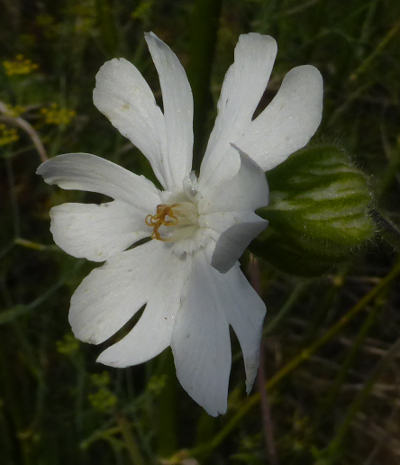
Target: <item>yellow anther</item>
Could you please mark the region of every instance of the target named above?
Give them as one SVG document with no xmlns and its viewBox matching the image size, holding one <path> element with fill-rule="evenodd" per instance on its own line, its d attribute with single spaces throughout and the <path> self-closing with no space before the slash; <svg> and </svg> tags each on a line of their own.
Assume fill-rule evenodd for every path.
<svg viewBox="0 0 400 465">
<path fill-rule="evenodd" d="M 177 206 L 177 204 L 169 205 L 165 204 L 161 204 L 157 206 L 155 215 L 150 214 L 146 216 L 145 221 L 146 225 L 153 228 L 152 238 L 157 240 L 166 241 L 167 239 L 161 237 L 159 230 L 162 225 L 167 227 L 174 226 L 178 224 L 178 220 L 177 216 L 173 213 L 173 208 Z"/>
</svg>

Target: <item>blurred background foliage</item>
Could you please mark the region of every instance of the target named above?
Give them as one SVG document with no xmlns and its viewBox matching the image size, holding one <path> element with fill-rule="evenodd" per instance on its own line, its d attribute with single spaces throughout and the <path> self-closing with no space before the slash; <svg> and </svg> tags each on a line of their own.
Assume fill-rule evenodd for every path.
<svg viewBox="0 0 400 465">
<path fill-rule="evenodd" d="M 0 0 L 0 413 L 0 462 L 5 465 L 96 464 L 200 464 L 393 465 L 400 463 L 399 253 L 400 196 L 400 3 L 394 0 L 223 0 L 123 0 Z M 244 256 L 243 263 L 250 273 L 255 262 L 260 273 L 260 291 L 270 310 L 266 318 L 261 381 L 248 399 L 244 393 L 244 372 L 237 342 L 233 337 L 233 362 L 228 414 L 216 419 L 207 416 L 176 383 L 172 357 L 168 351 L 145 365 L 123 370 L 109 369 L 94 362 L 100 348 L 80 344 L 71 334 L 67 320 L 69 297 L 92 265 L 69 257 L 54 245 L 49 230 L 48 208 L 65 201 L 100 200 L 97 196 L 49 188 L 33 173 L 42 159 L 66 152 L 82 151 L 104 156 L 137 172 L 152 176 L 143 156 L 119 135 L 91 103 L 95 72 L 109 57 L 125 56 L 143 72 L 160 100 L 157 76 L 144 43 L 143 32 L 151 29 L 170 45 L 188 70 L 196 101 L 196 154 L 200 154 L 215 116 L 215 104 L 239 34 L 250 30 L 273 35 L 279 43 L 278 57 L 263 104 L 273 98 L 285 73 L 294 66 L 309 63 L 321 69 L 325 84 L 324 118 L 314 142 L 346 153 L 339 161 L 352 167 L 351 183 L 365 178 L 363 201 L 368 197 L 370 211 L 363 210 L 369 224 L 364 245 L 355 244 L 328 259 L 295 244 L 296 230 L 285 239 L 290 254 L 303 253 L 295 267 L 281 266 L 282 259 L 269 260 L 267 240 L 255 243 L 250 261 Z M 281 234 L 275 226 L 271 216 L 271 228 L 278 242 L 291 223 L 288 219 Z M 279 173 L 271 173 L 271 188 L 280 188 Z M 261 383 L 267 383 L 268 399 L 261 395 Z M 312 271 L 307 277 L 300 275 L 312 261 Z"/>
</svg>

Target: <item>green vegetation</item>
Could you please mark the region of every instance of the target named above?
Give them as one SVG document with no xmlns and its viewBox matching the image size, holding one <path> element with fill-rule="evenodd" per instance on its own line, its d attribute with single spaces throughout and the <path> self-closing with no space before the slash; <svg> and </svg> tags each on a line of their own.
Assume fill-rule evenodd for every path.
<svg viewBox="0 0 400 465">
<path fill-rule="evenodd" d="M 397 465 L 400 461 L 400 308 L 400 3 L 394 0 L 281 0 L 192 0 L 1 0 L 0 27 L 0 463 L 5 465 L 202 464 L 270 464 L 293 465 Z M 324 119 L 309 150 L 308 164 L 300 163 L 302 152 L 271 173 L 271 205 L 263 214 L 272 222 L 266 237 L 261 237 L 243 259 L 243 268 L 260 272 L 260 291 L 268 306 L 264 337 L 264 367 L 269 409 L 256 386 L 248 398 L 244 391 L 244 371 L 238 343 L 233 337 L 233 360 L 228 414 L 216 419 L 207 416 L 177 384 L 170 351 L 143 365 L 127 369 L 113 369 L 94 363 L 102 348 L 79 343 L 70 332 L 67 318 L 70 295 L 93 265 L 69 256 L 54 246 L 49 229 L 49 207 L 68 201 L 100 201 L 98 196 L 49 187 L 34 173 L 41 160 L 61 153 L 83 151 L 103 156 L 139 173 L 153 177 L 145 158 L 122 137 L 92 105 L 95 72 L 108 58 L 122 56 L 132 61 L 144 74 L 159 98 L 159 83 L 142 35 L 147 29 L 156 32 L 177 53 L 191 77 L 198 110 L 196 154 L 200 153 L 214 120 L 216 100 L 239 33 L 254 31 L 269 34 L 277 38 L 279 52 L 264 104 L 275 94 L 285 73 L 294 66 L 309 63 L 318 67 L 325 79 Z M 327 208 L 343 210 L 342 221 L 350 207 L 357 221 L 349 233 L 314 220 L 325 214 Z M 321 190 L 291 216 L 282 215 L 281 190 L 295 203 L 299 190 L 311 185 Z M 349 203 L 320 199 L 324 185 L 349 186 Z M 310 209 L 314 222 L 303 236 L 299 224 L 310 219 Z M 330 167 L 318 166 L 323 155 L 333 160 Z M 311 181 L 309 172 L 320 173 Z"/>
</svg>

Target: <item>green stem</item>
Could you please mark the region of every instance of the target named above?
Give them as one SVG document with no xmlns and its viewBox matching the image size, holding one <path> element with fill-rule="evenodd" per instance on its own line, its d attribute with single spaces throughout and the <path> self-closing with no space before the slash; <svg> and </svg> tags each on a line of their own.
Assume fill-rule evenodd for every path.
<svg viewBox="0 0 400 465">
<path fill-rule="evenodd" d="M 203 148 L 203 143 L 208 110 L 212 101 L 210 89 L 210 78 L 217 36 L 219 18 L 222 0 L 196 0 L 194 6 L 191 19 L 190 60 L 188 71 L 189 78 L 192 88 L 195 105 L 194 125 L 195 145 L 195 150 L 193 162 L 193 169 L 198 170 L 201 163 L 201 155 Z"/>
<path fill-rule="evenodd" d="M 78 270 L 83 263 L 83 261 L 79 261 L 66 273 L 61 278 L 61 279 L 52 286 L 44 293 L 28 304 L 23 305 L 23 304 L 16 305 L 11 308 L 5 310 L 1 312 L 0 317 L 0 325 L 8 323 L 30 312 L 41 305 L 55 293 L 59 288 L 63 286 L 68 279 Z"/>
<path fill-rule="evenodd" d="M 380 360 L 374 369 L 368 381 L 363 388 L 358 394 L 350 406 L 346 416 L 342 423 L 335 436 L 323 454 L 326 459 L 323 463 L 331 465 L 338 462 L 341 458 L 343 451 L 341 446 L 346 439 L 348 431 L 356 415 L 360 410 L 371 392 L 375 383 L 384 370 L 395 357 L 398 353 L 400 349 L 400 339 L 398 339 L 392 346 L 383 359 Z"/>
<path fill-rule="evenodd" d="M 279 324 L 284 317 L 290 312 L 294 305 L 297 301 L 298 297 L 302 294 L 308 284 L 302 282 L 297 284 L 293 291 L 283 305 L 276 316 L 266 325 L 264 332 L 264 336 L 272 333 Z"/>
<path fill-rule="evenodd" d="M 47 245 L 39 243 L 25 239 L 18 237 L 14 239 L 14 244 L 17 245 L 30 249 L 39 251 L 50 250 L 59 251 L 60 249 L 55 245 Z"/>
<path fill-rule="evenodd" d="M 122 414 L 118 414 L 116 418 L 117 419 L 117 423 L 120 428 L 122 435 L 133 465 L 144 465 L 145 462 L 138 447 L 137 442 L 131 429 L 128 421 Z"/>
<path fill-rule="evenodd" d="M 8 158 L 5 158 L 5 162 L 7 179 L 9 186 L 10 198 L 12 214 L 14 231 L 14 237 L 20 236 L 21 227 L 20 224 L 20 216 L 18 202 L 16 192 L 16 188 L 14 174 L 12 165 L 12 161 Z"/>
<path fill-rule="evenodd" d="M 350 81 L 354 81 L 358 79 L 358 77 L 366 71 L 377 57 L 382 53 L 384 49 L 395 35 L 396 35 L 400 28 L 400 21 L 398 21 L 388 32 L 373 51 L 360 65 L 350 76 Z"/>
<path fill-rule="evenodd" d="M 380 304 L 376 303 L 373 309 L 368 314 L 343 364 L 335 380 L 326 397 L 322 401 L 318 410 L 317 418 L 314 424 L 316 425 L 314 429 L 318 430 L 323 419 L 332 405 L 333 405 L 342 385 L 346 378 L 348 372 L 355 359 L 358 352 L 374 321 L 379 309 L 382 307 Z"/>
<path fill-rule="evenodd" d="M 177 383 L 175 373 L 175 367 L 171 351 L 166 351 L 161 357 L 156 373 L 162 373 L 167 376 L 166 384 L 163 389 L 158 400 L 157 408 L 157 412 L 153 412 L 158 416 L 157 440 L 158 452 L 161 457 L 167 456 L 173 453 L 177 446 Z"/>
<path fill-rule="evenodd" d="M 109 0 L 96 0 L 95 5 L 96 17 L 97 23 L 101 33 L 101 41 L 107 55 L 110 56 L 115 56 L 118 50 L 119 41 L 117 29 L 114 16 L 115 4 Z"/>
<path fill-rule="evenodd" d="M 375 221 L 379 227 L 379 232 L 383 239 L 396 250 L 400 252 L 400 230 L 397 225 L 396 225 L 384 214 L 376 209 L 373 209 L 371 212 L 373 217 Z"/>
</svg>

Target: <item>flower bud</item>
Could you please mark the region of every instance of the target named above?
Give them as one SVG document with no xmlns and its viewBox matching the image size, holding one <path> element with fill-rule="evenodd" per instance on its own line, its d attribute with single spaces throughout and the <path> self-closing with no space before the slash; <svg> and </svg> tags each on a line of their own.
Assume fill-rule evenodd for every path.
<svg viewBox="0 0 400 465">
<path fill-rule="evenodd" d="M 267 174 L 270 187 L 270 205 L 258 212 L 270 222 L 269 228 L 257 241 L 254 251 L 284 270 L 300 274 L 318 274 L 336 262 L 344 260 L 355 249 L 371 238 L 374 232 L 374 224 L 369 214 L 368 207 L 371 200 L 366 175 L 354 166 L 345 152 L 332 145 L 324 145 L 305 149 L 298 152 L 286 162 Z"/>
</svg>

